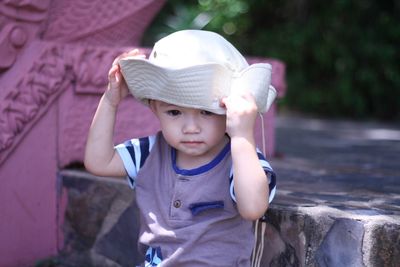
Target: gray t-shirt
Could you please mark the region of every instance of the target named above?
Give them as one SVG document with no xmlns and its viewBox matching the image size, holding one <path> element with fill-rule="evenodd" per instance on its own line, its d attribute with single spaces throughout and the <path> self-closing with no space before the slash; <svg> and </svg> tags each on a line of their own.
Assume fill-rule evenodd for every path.
<svg viewBox="0 0 400 267">
<path fill-rule="evenodd" d="M 230 153 L 230 143 L 209 163 L 195 169 L 187 170 L 180 169 L 176 166 L 175 155 L 175 150 L 167 144 L 161 133 L 154 136 L 130 140 L 116 147 L 123 161 L 127 172 L 130 185 L 136 189 L 136 200 L 141 216 L 141 222 L 139 238 L 139 247 L 146 255 L 146 263 L 155 264 L 151 266 L 250 266 L 250 258 L 254 243 L 254 236 L 252 222 L 243 219 L 238 212 L 234 199 L 234 190 L 231 158 Z M 270 184 L 270 202 L 275 191 L 275 175 L 267 161 L 259 154 L 260 162 L 269 176 Z"/>
</svg>

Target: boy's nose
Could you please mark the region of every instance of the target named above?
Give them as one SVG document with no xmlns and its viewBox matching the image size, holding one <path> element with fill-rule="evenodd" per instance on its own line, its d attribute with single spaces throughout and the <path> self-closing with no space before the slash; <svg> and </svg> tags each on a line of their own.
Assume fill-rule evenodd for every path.
<svg viewBox="0 0 400 267">
<path fill-rule="evenodd" d="M 187 134 L 190 133 L 199 133 L 200 131 L 200 127 L 195 117 L 189 116 L 186 119 L 185 117 L 185 121 L 182 129 L 183 133 Z"/>
</svg>

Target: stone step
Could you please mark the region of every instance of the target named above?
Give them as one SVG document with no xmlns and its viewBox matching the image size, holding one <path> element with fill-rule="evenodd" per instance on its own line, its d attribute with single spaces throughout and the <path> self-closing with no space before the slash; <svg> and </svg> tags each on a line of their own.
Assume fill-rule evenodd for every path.
<svg viewBox="0 0 400 267">
<path fill-rule="evenodd" d="M 350 208 L 346 210 L 331 206 L 325 202 L 307 201 L 304 194 L 282 189 L 277 195 L 267 214 L 266 224 L 258 224 L 258 230 L 265 229 L 263 253 L 260 266 L 359 266 L 378 267 L 387 266 L 395 267 L 400 266 L 400 216 L 391 210 L 388 215 L 365 209 Z M 57 258 L 58 266 L 133 266 L 132 263 L 138 263 L 142 260 L 139 254 L 135 252 L 138 228 L 137 211 L 134 201 L 134 193 L 123 180 L 97 177 L 80 170 L 61 170 L 59 177 L 67 202 L 63 227 L 64 235 L 64 246 Z M 279 162 L 274 162 L 280 167 Z M 344 197 L 339 195 L 337 199 Z"/>
</svg>

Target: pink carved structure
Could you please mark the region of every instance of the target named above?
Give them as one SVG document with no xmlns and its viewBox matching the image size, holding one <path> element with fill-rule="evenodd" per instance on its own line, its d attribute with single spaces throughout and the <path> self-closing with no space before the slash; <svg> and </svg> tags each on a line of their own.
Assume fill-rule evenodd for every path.
<svg viewBox="0 0 400 267">
<path fill-rule="evenodd" d="M 82 161 L 87 132 L 97 104 L 107 82 L 107 71 L 114 57 L 123 51 L 139 46 L 143 32 L 165 1 L 155 0 L 116 0 L 112 1 L 92 0 L 6 0 L 0 2 L 0 218 L 0 266 L 5 267 L 31 265 L 35 260 L 56 254 L 63 244 L 63 238 L 59 227 L 63 222 L 63 215 L 65 204 L 57 176 L 59 170 L 73 163 Z M 154 133 L 158 126 L 149 110 L 129 97 L 122 103 L 118 117 L 115 141 L 119 142 L 133 136 Z M 278 90 L 280 98 L 285 93 L 285 69 L 283 64 L 277 60 L 250 58 L 249 61 L 268 61 L 273 65 L 274 73 L 272 82 Z M 270 155 L 274 153 L 274 126 L 275 104 L 264 119 L 267 126 L 267 150 Z"/>
</svg>

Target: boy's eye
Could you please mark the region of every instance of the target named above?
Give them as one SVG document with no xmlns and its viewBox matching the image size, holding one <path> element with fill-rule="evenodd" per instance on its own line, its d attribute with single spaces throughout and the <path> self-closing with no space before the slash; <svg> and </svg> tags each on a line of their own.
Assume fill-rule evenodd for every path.
<svg viewBox="0 0 400 267">
<path fill-rule="evenodd" d="M 209 116 L 215 114 L 209 111 L 203 110 L 201 112 L 202 115 L 206 115 Z"/>
<path fill-rule="evenodd" d="M 168 115 L 175 116 L 179 115 L 182 113 L 178 110 L 168 110 L 167 113 Z"/>
</svg>

